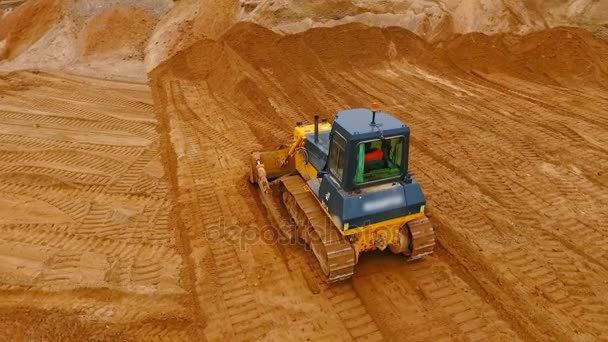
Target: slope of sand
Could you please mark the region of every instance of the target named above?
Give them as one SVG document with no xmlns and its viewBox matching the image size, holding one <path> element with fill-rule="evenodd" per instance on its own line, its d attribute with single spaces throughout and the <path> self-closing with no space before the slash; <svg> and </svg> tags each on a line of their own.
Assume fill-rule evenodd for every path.
<svg viewBox="0 0 608 342">
<path fill-rule="evenodd" d="M 486 1 L 474 0 L 404 1 L 334 0 L 330 1 L 314 0 L 310 1 L 232 0 L 222 2 L 205 0 L 187 0 L 178 2 L 173 11 L 168 13 L 156 28 L 147 47 L 146 70 L 150 71 L 161 62 L 203 37 L 215 39 L 225 32 L 236 22 L 243 21 L 255 23 L 280 33 L 293 33 L 302 32 L 314 27 L 331 27 L 352 23 L 359 23 L 376 27 L 402 27 L 430 42 L 449 40 L 455 35 L 476 32 L 491 34 L 506 33 L 523 34 L 562 25 L 580 25 L 595 31 L 601 29 L 603 24 L 608 23 L 608 3 L 600 1 L 578 0 L 531 1 L 525 0 Z"/>
<path fill-rule="evenodd" d="M 345 0 L 325 1 L 317 0 L 302 2 L 292 1 L 247 0 L 242 2 L 241 19 L 251 21 L 280 32 L 300 32 L 313 27 L 326 27 L 339 25 L 351 22 L 358 22 L 378 27 L 399 26 L 412 31 L 430 41 L 442 40 L 452 34 L 475 32 L 481 32 L 490 34 L 507 32 L 516 33 L 525 33 L 558 25 L 571 24 L 601 24 L 608 21 L 608 10 L 606 2 L 584 0 L 550 1 L 503 0 L 497 1 L 463 0 L 450 1 L 446 0 L 432 1 L 417 0 L 411 1 L 394 1 Z"/>
<path fill-rule="evenodd" d="M 5 59 L 13 59 L 27 49 L 46 34 L 63 17 L 64 1 L 60 0 L 54 0 L 50 1 L 42 0 L 31 0 L 20 6 L 0 21 L 0 41 L 4 42 L 2 51 L 0 49 L 0 60 Z"/>
<path fill-rule="evenodd" d="M 140 2 L 136 1 L 53 1 L 36 1 L 27 2 L 5 17 L 0 24 L 0 68 L 12 70 L 33 68 L 38 69 L 59 69 L 102 77 L 110 77 L 135 80 L 146 80 L 145 71 L 143 67 L 144 49 L 149 37 L 159 18 L 171 8 L 173 1 L 153 0 Z"/>
<path fill-rule="evenodd" d="M 81 49 L 80 53 L 82 57 L 88 58 L 93 57 L 103 57 L 104 55 L 119 54 L 126 56 L 130 58 L 143 59 L 143 49 L 145 44 L 152 29 L 156 24 L 157 18 L 150 13 L 142 9 L 138 8 L 122 6 L 118 6 L 105 10 L 85 23 L 85 27 L 79 32 L 79 45 Z"/>
<path fill-rule="evenodd" d="M 161 19 L 151 36 L 147 47 L 145 65 L 148 72 L 165 60 L 169 58 L 179 51 L 204 38 L 218 38 L 238 20 L 239 0 L 214 1 L 210 0 L 183 0 L 176 3 L 175 7 Z"/>
<path fill-rule="evenodd" d="M 181 234 L 186 263 L 192 266 L 192 292 L 201 316 L 208 317 L 205 337 L 226 336 L 236 339 L 284 336 L 302 339 L 341 336 L 347 339 L 425 340 L 543 340 L 548 339 L 601 340 L 608 337 L 607 321 L 608 233 L 606 207 L 608 148 L 607 43 L 580 29 L 557 28 L 524 36 L 468 34 L 439 46 L 430 45 L 409 31 L 397 28 L 371 28 L 357 24 L 312 30 L 284 36 L 254 24 L 239 23 L 217 40 L 204 40 L 177 54 L 152 72 L 152 82 L 162 134 L 164 166 L 175 190 L 175 200 L 182 210 L 174 213 L 175 229 Z M 281 246 L 262 239 L 247 243 L 249 237 L 264 233 L 271 222 L 247 180 L 248 154 L 255 149 L 271 149 L 290 142 L 294 121 L 310 122 L 316 113 L 331 118 L 339 109 L 368 106 L 374 100 L 412 127 L 411 163 L 432 207 L 432 218 L 441 246 L 437 255 L 415 264 L 402 264 L 397 257 L 381 253 L 364 254 L 352 281 L 328 288 L 309 272 L 310 257 L 298 246 Z M 301 320 L 284 318 L 286 312 L 304 310 L 303 303 L 310 307 Z M 216 232 L 217 218 L 222 216 L 232 229 Z M 323 319 L 313 313 L 324 312 Z"/>
<path fill-rule="evenodd" d="M 378 1 L 358 0 L 308 1 L 230 0 L 226 1 L 186 0 L 175 2 L 169 0 L 117 1 L 88 0 L 84 1 L 62 0 L 45 1 L 32 0 L 19 7 L 13 12 L 0 19 L 0 66 L 6 69 L 21 69 L 35 67 L 57 68 L 68 67 L 73 71 L 102 75 L 106 70 L 108 75 L 145 79 L 143 68 L 139 60 L 145 55 L 145 71 L 149 72 L 156 66 L 182 49 L 203 38 L 216 39 L 238 21 L 252 22 L 281 33 L 297 33 L 316 27 L 330 27 L 351 23 L 362 23 L 369 26 L 384 27 L 402 27 L 431 42 L 447 40 L 456 34 L 479 32 L 488 34 L 505 33 L 521 34 L 561 25 L 580 25 L 593 30 L 600 29 L 608 20 L 608 4 L 604 1 L 575 0 L 531 1 L 518 0 L 490 1 L 470 0 L 442 1 Z M 25 56 L 13 63 L 1 60 L 15 60 L 20 54 Z M 29 51 L 37 41 L 36 49 Z M 75 57 L 73 51 L 80 51 Z"/>
</svg>

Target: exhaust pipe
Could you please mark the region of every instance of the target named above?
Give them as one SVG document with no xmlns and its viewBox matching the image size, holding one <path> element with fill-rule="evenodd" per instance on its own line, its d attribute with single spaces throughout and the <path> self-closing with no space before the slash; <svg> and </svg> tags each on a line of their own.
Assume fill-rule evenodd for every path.
<svg viewBox="0 0 608 342">
<path fill-rule="evenodd" d="M 319 126 L 319 115 L 315 115 L 314 120 L 314 136 L 315 142 L 318 142 Z"/>
</svg>

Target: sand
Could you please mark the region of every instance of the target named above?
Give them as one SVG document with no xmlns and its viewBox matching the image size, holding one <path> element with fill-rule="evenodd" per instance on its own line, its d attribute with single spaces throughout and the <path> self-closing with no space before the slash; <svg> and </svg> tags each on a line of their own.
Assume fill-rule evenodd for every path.
<svg viewBox="0 0 608 342">
<path fill-rule="evenodd" d="M 0 19 L 0 49 L 4 58 L 0 70 L 0 271 L 0 340 L 125 341 L 277 340 L 460 341 L 607 340 L 608 218 L 608 121 L 608 43 L 598 26 L 606 12 L 602 1 L 272 1 L 123 1 L 44 2 L 31 0 Z M 331 119 L 340 109 L 369 106 L 373 101 L 411 126 L 411 167 L 427 196 L 438 241 L 436 253 L 419 262 L 407 263 L 399 256 L 380 252 L 364 253 L 351 280 L 330 286 L 322 282 L 315 258 L 299 244 L 276 244 L 277 232 L 248 177 L 249 153 L 290 143 L 295 121 L 311 122 L 315 113 Z M 35 15 L 38 25 L 23 25 Z"/>
<path fill-rule="evenodd" d="M 156 24 L 158 19 L 151 14 L 142 9 L 131 7 L 121 6 L 108 9 L 88 21 L 83 29 L 79 34 L 81 52 L 81 56 L 85 58 L 93 57 L 98 58 L 108 55 L 113 55 L 120 54 L 127 58 L 143 60 L 144 54 L 144 46 L 147 42 L 150 33 Z"/>
<path fill-rule="evenodd" d="M 604 2 L 581 0 L 557 1 L 532 1 L 514 0 L 493 2 L 474 0 L 446 1 L 388 1 L 346 0 L 297 2 L 289 1 L 232 0 L 228 1 L 186 0 L 175 2 L 167 0 L 127 1 L 111 1 L 89 0 L 83 1 L 63 0 L 43 1 L 30 1 L 4 17 L 0 26 L 0 68 L 18 70 L 34 67 L 79 72 L 92 67 L 97 75 L 114 78 L 145 80 L 142 70 L 149 72 L 162 62 L 201 39 L 217 39 L 238 22 L 245 21 L 255 23 L 279 33 L 299 33 L 315 27 L 333 27 L 351 23 L 359 23 L 375 27 L 399 27 L 409 30 L 428 42 L 434 43 L 453 40 L 455 35 L 477 32 L 488 34 L 510 33 L 519 35 L 558 26 L 579 25 L 591 31 L 600 30 L 608 20 L 608 9 Z M 134 66 L 133 60 L 145 58 L 145 67 Z M 7 62 L 25 53 L 21 62 Z M 37 42 L 38 49 L 27 52 Z M 40 46 L 44 46 L 46 53 L 40 54 Z M 111 66 L 106 74 L 103 65 Z M 55 41 L 67 42 L 58 45 Z M 75 57 L 72 51 L 78 51 Z"/>
<path fill-rule="evenodd" d="M 177 54 L 151 74 L 162 134 L 164 164 L 181 211 L 174 213 L 185 259 L 192 267 L 190 292 L 195 295 L 195 313 L 207 318 L 206 337 L 227 336 L 236 339 L 339 336 L 344 339 L 429 340 L 441 339 L 484 340 L 604 339 L 608 330 L 598 322 L 608 317 L 604 298 L 607 258 L 605 216 L 607 179 L 602 170 L 607 166 L 606 103 L 605 42 L 581 29 L 557 28 L 524 36 L 470 34 L 433 46 L 412 33 L 398 28 L 379 29 L 353 24 L 283 36 L 254 24 L 240 23 L 216 41 L 204 40 Z M 412 166 L 428 196 L 441 247 L 438 255 L 415 265 L 405 265 L 391 255 L 376 253 L 364 255 L 351 282 L 327 287 L 315 277 L 314 261 L 296 246 L 277 247 L 269 240 L 243 245 L 246 229 L 214 239 L 208 237 L 220 216 L 234 225 L 262 233 L 271 223 L 246 177 L 248 151 L 273 148 L 289 141 L 294 121 L 310 122 L 315 114 L 331 118 L 339 109 L 366 106 L 375 101 L 412 127 Z M 297 319 L 281 319 L 285 310 L 303 310 L 302 303 L 310 307 L 304 323 Z M 362 320 L 352 320 L 351 309 L 361 313 Z M 247 307 L 231 306 L 234 301 L 247 303 Z M 329 316 L 340 318 L 326 325 Z M 286 289 L 297 289 L 284 298 Z M 312 313 L 325 312 L 323 319 Z M 550 55 L 556 62 L 541 59 Z"/>
<path fill-rule="evenodd" d="M 28 48 L 46 34 L 63 16 L 63 1 L 59 0 L 48 1 L 46 0 L 29 1 L 22 5 L 2 19 L 0 27 L 0 41 L 5 41 L 4 49 L 0 52 L 0 59 L 13 59 Z"/>
<path fill-rule="evenodd" d="M 140 2 L 70 1 L 32 1 L 18 7 L 3 19 L 0 25 L 0 68 L 7 70 L 40 69 L 51 70 L 61 70 L 93 76 L 118 79 L 143 81 L 147 79 L 143 65 L 144 51 L 150 36 L 158 21 L 174 4 L 170 1 L 150 1 Z"/>
</svg>

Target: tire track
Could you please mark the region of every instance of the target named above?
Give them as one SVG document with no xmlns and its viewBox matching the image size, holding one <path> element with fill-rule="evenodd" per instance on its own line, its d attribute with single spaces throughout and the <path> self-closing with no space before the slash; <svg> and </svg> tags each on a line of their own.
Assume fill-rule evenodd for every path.
<svg viewBox="0 0 608 342">
<path fill-rule="evenodd" d="M 187 165 L 182 166 L 191 171 L 191 178 L 196 184 L 192 205 L 199 208 L 193 209 L 192 214 L 197 215 L 193 228 L 203 230 L 198 233 L 200 237 L 195 239 L 197 247 L 208 244 L 209 250 L 208 263 L 206 267 L 211 273 L 214 284 L 219 287 L 221 295 L 221 303 L 216 303 L 225 309 L 226 320 L 214 334 L 225 334 L 227 328 L 236 339 L 244 339 L 258 337 L 264 332 L 259 330 L 265 322 L 261 322 L 255 298 L 249 286 L 239 259 L 233 246 L 220 239 L 204 239 L 204 237 L 213 233 L 206 230 L 217 224 L 217 214 L 221 213 L 220 203 L 215 194 L 217 190 L 215 187 L 214 178 L 208 171 L 209 167 L 202 162 L 206 160 L 205 149 L 201 145 L 198 134 L 190 124 L 196 120 L 193 112 L 188 108 L 176 106 L 176 110 L 182 121 L 180 130 L 184 132 L 185 145 L 192 150 L 186 155 Z M 173 82 L 170 89 L 172 101 L 179 101 L 179 95 L 174 92 L 180 89 Z M 197 290 L 198 294 L 203 296 L 202 303 L 206 295 L 205 291 Z M 201 281 L 205 276 L 198 275 L 198 286 L 202 286 Z M 207 130 L 199 133 L 205 134 Z"/>
<path fill-rule="evenodd" d="M 159 153 L 159 144 L 157 141 L 144 150 L 138 158 L 128 168 L 121 176 L 118 181 L 110 186 L 107 191 L 109 193 L 128 193 L 138 180 L 144 169 Z"/>
<path fill-rule="evenodd" d="M 18 223 L 0 224 L 3 257 L 10 258 L 12 264 L 3 277 L 3 298 L 20 298 L 16 301 L 3 303 L 4 307 L 26 306 L 38 309 L 54 308 L 79 313 L 80 317 L 95 322 L 143 326 L 140 321 L 161 317 L 183 322 L 190 334 L 165 324 L 159 324 L 147 334 L 135 329 L 128 332 L 138 339 L 145 337 L 176 340 L 184 336 L 199 336 L 190 332 L 199 328 L 191 324 L 192 316 L 182 283 L 183 259 L 176 249 L 175 237 L 169 226 L 172 201 L 166 197 L 170 189 L 164 177 L 149 179 L 147 166 L 159 153 L 159 137 L 150 104 L 144 103 L 151 99 L 145 86 L 124 86 L 117 82 L 100 81 L 104 89 L 94 80 L 82 78 L 61 83 L 65 78 L 55 75 L 40 76 L 29 73 L 16 73 L 9 76 L 42 83 L 38 86 L 5 94 L 0 116 L 9 131 L 11 125 L 40 125 L 86 132 L 126 132 L 135 138 L 141 136 L 153 142 L 146 148 L 135 146 L 118 146 L 62 141 L 61 137 L 20 134 L 0 134 L 0 193 L 10 200 L 15 195 L 32 197 L 29 207 L 41 201 L 64 213 L 71 219 L 71 223 Z M 124 113 L 130 113 L 127 119 L 119 119 Z"/>
<path fill-rule="evenodd" d="M 96 152 L 113 156 L 129 157 L 133 157 L 140 154 L 142 150 L 142 147 L 122 146 L 102 145 L 68 142 L 60 140 L 27 137 L 15 135 L 4 134 L 0 134 L 0 145 L 13 147 L 12 146 L 26 147 L 31 149 L 46 150 L 60 149 Z"/>
<path fill-rule="evenodd" d="M 486 162 L 477 165 L 475 171 L 479 174 L 475 179 L 486 179 L 485 184 L 490 188 L 485 193 L 495 200 L 499 201 L 502 207 L 511 212 L 516 213 L 514 221 L 519 223 L 523 227 L 539 227 L 538 213 L 526 211 L 524 207 L 543 208 L 546 204 L 538 203 L 536 194 L 525 190 L 525 188 L 512 188 L 508 185 L 517 184 L 496 171 L 498 167 Z M 506 255 L 504 259 L 514 262 L 518 266 L 528 266 L 518 270 L 525 279 L 530 279 L 529 288 L 546 288 L 545 297 L 565 300 L 570 298 L 567 293 L 559 291 L 562 287 L 553 283 L 565 275 L 570 279 L 574 276 L 566 270 L 562 271 L 558 269 L 554 271 L 547 266 L 536 263 L 526 255 L 520 254 L 522 249 L 516 249 L 515 256 Z M 572 186 L 571 182 L 564 183 L 560 186 L 558 181 L 558 187 L 552 187 L 562 194 L 556 194 L 553 198 L 561 198 L 565 195 L 569 197 L 575 195 L 571 200 L 580 202 L 582 198 L 578 195 L 580 191 Z M 469 156 L 484 156 L 475 158 L 473 160 L 501 160 L 497 155 L 487 151 L 487 148 L 478 146 L 468 152 Z M 563 243 L 553 238 L 545 237 L 537 250 L 546 251 L 550 245 L 553 250 L 559 248 L 564 249 Z M 584 313 L 586 305 L 585 301 L 592 303 L 600 298 L 592 294 L 588 299 L 578 303 L 581 299 L 569 301 L 570 309 L 578 308 Z M 589 330 L 601 336 L 602 331 L 593 331 L 593 326 L 580 326 L 573 329 Z M 429 169 L 438 170 L 428 160 L 423 163 Z M 580 287 L 584 288 L 585 282 L 573 282 L 573 288 Z M 462 218 L 467 214 L 462 211 L 455 211 L 459 213 L 450 216 Z M 543 187 L 538 193 L 551 193 L 551 188 Z M 566 256 L 577 258 L 570 253 L 564 253 L 560 260 L 567 260 Z M 555 262 L 551 264 L 565 267 L 569 262 Z M 427 176 L 431 179 L 441 179 L 434 173 Z M 527 242 L 524 248 L 529 248 L 537 243 Z M 574 235 L 566 240 L 574 238 L 574 245 L 582 241 L 576 239 Z M 573 225 L 572 231 L 580 231 L 580 226 Z M 527 228 L 528 234 L 532 233 L 538 241 L 538 235 Z M 562 318 L 567 320 L 566 315 L 572 311 L 565 310 Z M 466 142 L 467 145 L 476 146 L 471 142 Z M 468 222 L 465 226 L 471 227 L 472 223 Z M 475 185 L 480 186 L 480 182 L 476 180 Z M 555 230 L 554 226 L 550 229 Z"/>
<path fill-rule="evenodd" d="M 122 160 L 111 158 L 96 154 L 66 149 L 49 150 L 41 151 L 2 151 L 0 147 L 0 157 L 3 164 L 51 163 L 64 165 L 72 167 L 80 167 L 98 171 L 100 173 L 116 176 L 122 173 L 128 165 Z"/>
</svg>

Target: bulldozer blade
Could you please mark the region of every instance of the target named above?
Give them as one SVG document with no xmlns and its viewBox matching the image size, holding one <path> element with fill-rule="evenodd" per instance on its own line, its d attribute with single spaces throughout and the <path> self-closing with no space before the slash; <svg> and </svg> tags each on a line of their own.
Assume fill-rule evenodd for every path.
<svg viewBox="0 0 608 342">
<path fill-rule="evenodd" d="M 289 149 L 279 149 L 274 151 L 260 152 L 254 152 L 251 156 L 251 165 L 250 181 L 253 183 L 257 183 L 259 177 L 257 169 L 259 164 L 262 164 L 264 168 L 267 180 L 271 181 L 282 176 L 289 174 L 295 170 L 295 164 L 292 158 L 288 158 Z M 287 163 L 283 164 L 287 159 Z"/>
</svg>

